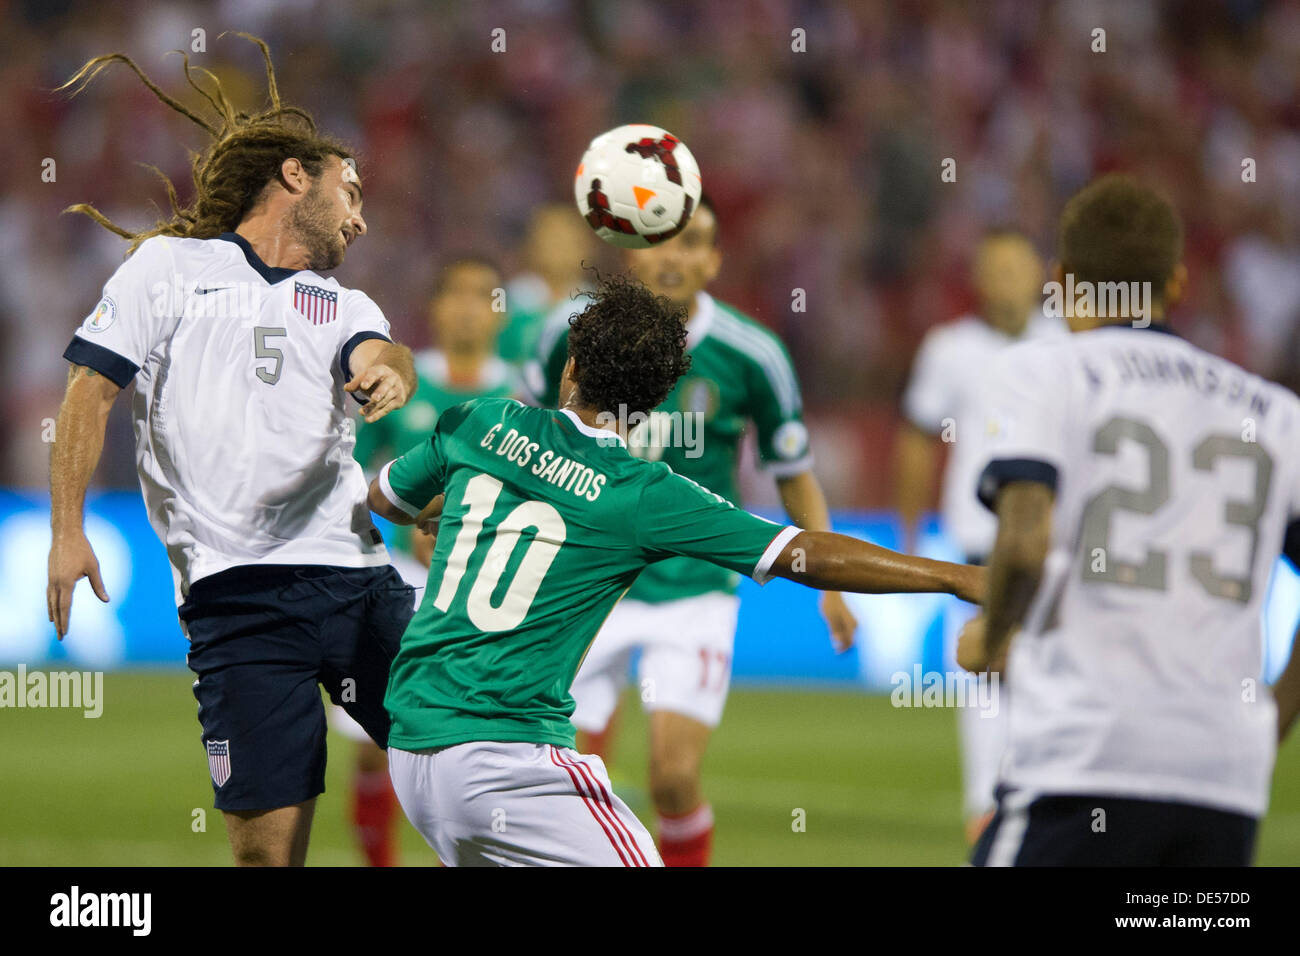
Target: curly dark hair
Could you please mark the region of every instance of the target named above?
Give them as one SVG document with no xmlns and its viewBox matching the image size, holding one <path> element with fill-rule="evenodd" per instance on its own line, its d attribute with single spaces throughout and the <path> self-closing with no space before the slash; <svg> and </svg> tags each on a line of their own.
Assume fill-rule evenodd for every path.
<svg viewBox="0 0 1300 956">
<path fill-rule="evenodd" d="M 664 401 L 680 377 L 690 368 L 691 360 L 686 353 L 686 308 L 673 305 L 666 297 L 653 295 L 645 285 L 628 275 L 617 274 L 602 278 L 597 272 L 597 284 L 587 308 L 570 318 L 568 349 L 581 403 L 616 414 L 621 406 L 629 413 L 648 413 Z"/>
</svg>

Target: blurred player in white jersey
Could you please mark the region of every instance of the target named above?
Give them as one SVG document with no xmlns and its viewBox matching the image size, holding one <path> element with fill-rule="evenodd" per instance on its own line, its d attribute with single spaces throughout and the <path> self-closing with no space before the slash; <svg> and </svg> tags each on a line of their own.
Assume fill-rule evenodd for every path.
<svg viewBox="0 0 1300 956">
<path fill-rule="evenodd" d="M 958 655 L 965 667 L 1004 666 L 1014 697 L 996 815 L 975 848 L 976 865 L 1248 865 L 1252 858 L 1258 820 L 1267 808 L 1278 726 L 1274 696 L 1261 684 L 1262 608 L 1277 555 L 1300 558 L 1300 398 L 1180 339 L 1164 322 L 1185 285 L 1181 223 L 1167 200 L 1129 177 L 1107 175 L 1068 202 L 1060 226 L 1058 299 L 1076 335 L 1012 347 L 994 367 L 979 495 L 999 517 L 986 612 L 964 629 Z"/>
<path fill-rule="evenodd" d="M 352 392 L 368 422 L 404 405 L 416 382 L 410 351 L 390 341 L 388 323 L 370 298 L 319 274 L 338 267 L 351 243 L 365 232 L 360 179 L 347 149 L 317 132 L 307 113 L 280 104 L 266 44 L 252 37 L 265 57 L 272 107 L 258 116 L 237 112 L 214 79 L 201 91 L 218 114 L 211 123 L 162 92 L 127 58 L 117 53 L 90 61 L 70 82 L 87 82 L 112 61 L 128 64 L 163 101 L 207 130 L 214 142 L 195 162 L 196 201 L 168 221 L 139 234 L 116 227 L 90 206 L 75 207 L 132 242 L 130 256 L 106 283 L 102 298 L 63 353 L 72 365 L 51 458 L 52 530 L 47 599 L 60 638 L 66 633 L 75 583 L 85 576 L 101 601 L 109 600 L 82 524 L 84 494 L 101 453 L 107 416 L 119 392 L 133 383 L 137 467 L 151 523 L 168 550 L 182 622 L 217 808 L 222 809 L 235 861 L 242 866 L 304 864 L 316 798 L 324 790 L 325 720 L 319 684 L 385 747 L 390 723 L 382 704 L 389 668 L 413 608 L 413 590 L 392 570 L 382 539 L 369 517 L 363 472 L 353 458 Z"/>
<path fill-rule="evenodd" d="M 996 522 L 975 496 L 982 418 L 977 410 L 987 369 L 998 352 L 1018 341 L 1067 333 L 1065 322 L 1042 311 L 1043 264 L 1029 240 L 1017 231 L 991 230 L 981 239 L 973 260 L 972 281 L 978 300 L 976 313 L 936 327 L 927 334 L 915 359 L 902 403 L 904 419 L 896 447 L 896 497 L 905 532 L 904 551 L 915 552 L 920 514 L 930 502 L 939 449 L 948 447 L 942 494 L 943 527 L 970 563 L 984 564 L 992 547 Z M 963 761 L 963 803 L 968 842 L 974 842 L 993 813 L 995 777 L 1006 739 L 1006 707 L 990 710 L 968 707 L 958 709 Z M 944 621 L 949 647 L 974 610 L 969 605 L 948 601 Z"/>
</svg>

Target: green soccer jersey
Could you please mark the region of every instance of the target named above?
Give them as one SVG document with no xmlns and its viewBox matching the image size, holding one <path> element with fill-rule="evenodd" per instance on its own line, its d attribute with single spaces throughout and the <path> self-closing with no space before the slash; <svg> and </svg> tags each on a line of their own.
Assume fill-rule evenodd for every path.
<svg viewBox="0 0 1300 956">
<path fill-rule="evenodd" d="M 427 438 L 432 432 L 439 416 L 443 410 L 471 399 L 481 397 L 512 397 L 520 391 L 512 367 L 496 357 L 484 365 L 478 382 L 468 386 L 454 385 L 450 382 L 446 357 L 438 350 L 427 350 L 416 354 L 417 389 L 406 405 L 373 423 L 358 422 L 354 456 L 368 476 L 377 473 L 382 466 Z M 398 527 L 387 544 L 409 552 L 410 527 Z"/>
<path fill-rule="evenodd" d="M 650 418 L 629 435 L 630 450 L 639 456 L 668 463 L 672 469 L 736 503 L 739 499 L 736 476 L 740 443 L 747 421 L 754 422 L 760 461 L 775 478 L 803 473 L 811 467 L 807 430 L 803 422 L 799 386 L 786 350 L 779 339 L 762 325 L 704 293 L 698 294 L 696 312 L 687 326 L 691 368 Z M 634 584 L 627 597 L 652 602 L 670 601 L 715 591 L 735 592 L 739 576 L 715 565 L 685 558 L 661 562 L 647 569 Z M 560 379 L 567 356 L 568 323 L 563 315 L 549 321 L 541 336 L 537 361 L 526 371 L 526 383 L 541 406 L 556 406 Z"/>
<path fill-rule="evenodd" d="M 443 412 L 432 436 L 381 471 L 380 486 L 393 504 L 412 516 L 439 492 L 446 495 L 425 597 L 404 635 L 392 668 L 385 702 L 393 720 L 389 743 L 402 749 L 419 750 L 474 741 L 522 741 L 573 747 L 571 683 L 587 650 L 611 609 L 645 566 L 680 555 L 709 560 L 762 581 L 788 539 L 798 532 L 749 514 L 665 465 L 632 456 L 614 433 L 586 426 L 574 413 L 529 407 L 507 399 L 478 399 Z"/>
</svg>

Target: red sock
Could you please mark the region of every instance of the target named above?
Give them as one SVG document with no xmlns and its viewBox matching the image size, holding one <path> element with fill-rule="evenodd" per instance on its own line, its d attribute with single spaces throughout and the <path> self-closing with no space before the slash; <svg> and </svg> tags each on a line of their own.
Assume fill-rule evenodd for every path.
<svg viewBox="0 0 1300 956">
<path fill-rule="evenodd" d="M 353 783 L 353 826 L 369 865 L 375 867 L 390 867 L 396 865 L 396 849 L 393 826 L 398 805 L 389 774 L 385 771 L 356 772 Z"/>
<path fill-rule="evenodd" d="M 682 815 L 672 816 L 658 815 L 659 847 L 664 864 L 669 867 L 703 867 L 709 864 L 714 823 L 711 805 L 704 803 L 694 810 Z"/>
</svg>

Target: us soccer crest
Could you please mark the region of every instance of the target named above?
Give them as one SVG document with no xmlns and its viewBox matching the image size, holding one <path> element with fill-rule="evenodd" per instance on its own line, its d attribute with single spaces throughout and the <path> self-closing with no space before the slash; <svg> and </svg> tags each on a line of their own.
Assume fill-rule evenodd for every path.
<svg viewBox="0 0 1300 956">
<path fill-rule="evenodd" d="M 294 308 L 314 325 L 320 325 L 332 322 L 337 318 L 338 294 L 339 293 L 304 283 L 294 282 Z"/>
<path fill-rule="evenodd" d="M 211 776 L 215 785 L 219 788 L 227 782 L 231 775 L 231 766 L 229 740 L 208 740 L 206 744 Z"/>
</svg>

